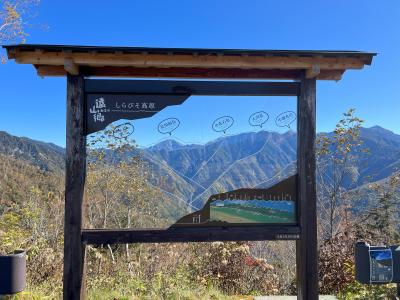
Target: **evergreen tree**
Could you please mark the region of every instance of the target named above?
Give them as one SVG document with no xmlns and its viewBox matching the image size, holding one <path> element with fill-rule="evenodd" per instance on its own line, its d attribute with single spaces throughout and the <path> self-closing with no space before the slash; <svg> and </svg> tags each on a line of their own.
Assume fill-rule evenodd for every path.
<svg viewBox="0 0 400 300">
<path fill-rule="evenodd" d="M 368 241 L 372 244 L 376 244 L 380 243 L 389 245 L 398 243 L 400 242 L 399 225 L 399 219 L 400 215 L 399 211 L 400 197 L 400 173 L 391 176 L 387 182 L 371 184 L 369 187 L 371 191 L 371 196 L 376 199 L 369 207 L 362 216 L 360 221 L 356 224 L 357 236 L 358 238 Z"/>
</svg>

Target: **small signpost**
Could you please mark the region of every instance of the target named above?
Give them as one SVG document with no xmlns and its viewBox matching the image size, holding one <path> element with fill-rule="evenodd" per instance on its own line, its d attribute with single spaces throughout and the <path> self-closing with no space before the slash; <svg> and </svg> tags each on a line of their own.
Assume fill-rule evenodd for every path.
<svg viewBox="0 0 400 300">
<path fill-rule="evenodd" d="M 39 76 L 67 76 L 67 113 L 64 254 L 64 300 L 85 298 L 85 245 L 93 244 L 214 241 L 273 240 L 296 240 L 297 282 L 298 299 L 314 300 L 318 298 L 317 240 L 315 165 L 316 113 L 316 80 L 340 80 L 346 69 L 360 69 L 371 63 L 374 53 L 351 51 L 298 51 L 264 50 L 190 49 L 156 48 L 25 45 L 5 46 L 9 59 L 14 59 L 19 63 L 34 65 Z M 297 127 L 297 174 L 287 182 L 284 191 L 282 185 L 265 190 L 235 190 L 232 203 L 230 193 L 213 195 L 203 210 L 183 218 L 168 229 L 128 229 L 90 230 L 82 228 L 82 204 L 86 173 L 86 135 L 103 129 L 112 122 L 123 118 L 136 119 L 149 117 L 168 106 L 181 104 L 191 95 L 297 96 L 297 112 L 288 111 L 275 118 L 276 125 L 283 127 Z M 287 196 L 294 208 L 280 218 L 282 222 L 273 224 L 261 216 L 261 221 L 254 224 L 242 223 L 231 223 L 220 214 L 222 208 L 249 200 L 249 193 L 255 199 L 262 201 L 276 200 L 282 194 Z M 235 123 L 232 117 L 223 115 L 211 128 L 215 131 L 224 133 Z M 171 118 L 160 123 L 157 129 L 162 133 L 169 134 L 179 126 L 179 119 Z M 177 78 L 192 79 L 183 81 L 147 80 L 97 80 L 92 77 L 161 78 Z M 270 115 L 260 110 L 249 118 L 249 125 L 262 127 Z M 116 136 L 135 131 L 134 126 L 122 125 Z M 383 280 L 390 278 L 389 271 L 385 269 Z M 203 224 L 204 217 L 209 220 L 209 224 Z M 376 270 L 382 272 L 378 263 Z M 277 82 L 265 80 L 287 80 Z"/>
<path fill-rule="evenodd" d="M 372 246 L 364 242 L 358 242 L 355 247 L 356 280 L 363 284 L 380 284 L 397 283 L 399 288 L 400 278 L 400 245 L 392 246 Z M 400 290 L 398 287 L 398 295 L 400 296 Z"/>
</svg>

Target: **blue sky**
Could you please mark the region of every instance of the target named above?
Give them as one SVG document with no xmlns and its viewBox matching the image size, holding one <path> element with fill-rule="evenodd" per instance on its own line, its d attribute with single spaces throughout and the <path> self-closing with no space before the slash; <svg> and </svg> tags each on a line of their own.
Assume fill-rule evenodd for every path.
<svg viewBox="0 0 400 300">
<path fill-rule="evenodd" d="M 139 146 L 143 147 L 147 147 L 168 139 L 174 139 L 183 144 L 204 144 L 217 139 L 222 136 L 239 134 L 245 132 L 257 132 L 263 130 L 273 131 L 283 133 L 290 130 L 296 131 L 295 118 L 290 118 L 291 124 L 286 125 L 278 122 L 277 126 L 277 117 L 288 112 L 296 112 L 296 97 L 273 97 L 251 96 L 191 96 L 185 102 L 178 106 L 170 106 L 156 114 L 150 118 L 135 120 L 122 120 L 114 122 L 113 125 L 117 126 L 128 122 L 132 124 L 134 128 L 132 137 Z M 174 126 L 170 136 L 168 132 L 160 133 L 158 129 L 158 125 L 165 120 L 169 120 L 172 118 L 179 120 L 178 127 Z M 262 126 L 254 126 L 254 122 L 250 125 L 250 117 L 260 112 L 263 112 L 263 122 Z M 227 116 L 231 121 L 213 129 L 213 124 L 226 120 Z"/>
<path fill-rule="evenodd" d="M 302 49 L 359 50 L 379 52 L 372 66 L 359 71 L 347 71 L 340 82 L 318 82 L 317 131 L 331 131 L 343 112 L 352 107 L 357 108 L 357 114 L 366 121 L 365 126 L 379 125 L 400 134 L 399 114 L 400 110 L 400 77 L 398 73 L 400 66 L 400 17 L 400 2 L 396 0 L 374 1 L 367 0 L 307 1 L 237 1 L 233 0 L 171 1 L 93 1 L 59 1 L 42 0 L 33 27 L 28 30 L 27 43 L 175 47 L 272 49 Z M 12 134 L 55 143 L 65 145 L 65 78 L 38 78 L 32 66 L 17 65 L 12 61 L 0 66 L 0 97 L 1 101 L 0 128 Z M 48 30 L 41 30 L 41 24 L 48 25 Z"/>
</svg>

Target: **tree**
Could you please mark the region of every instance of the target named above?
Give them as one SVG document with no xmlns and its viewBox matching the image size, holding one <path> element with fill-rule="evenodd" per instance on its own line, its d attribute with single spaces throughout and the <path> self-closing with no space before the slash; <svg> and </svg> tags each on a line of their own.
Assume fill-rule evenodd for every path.
<svg viewBox="0 0 400 300">
<path fill-rule="evenodd" d="M 88 137 L 88 171 L 86 180 L 85 199 L 86 215 L 85 226 L 89 228 L 133 228 L 166 227 L 175 221 L 169 214 L 163 205 L 173 204 L 159 191 L 154 189 L 150 183 L 151 174 L 149 165 L 143 158 L 140 151 L 136 146 L 135 141 L 129 138 L 129 128 L 125 126 L 112 126 L 108 129 Z M 128 264 L 128 270 L 131 271 L 134 258 L 131 258 L 131 252 L 128 244 L 126 244 L 124 250 Z M 116 252 L 120 247 L 107 245 L 112 261 L 117 264 Z"/>
<path fill-rule="evenodd" d="M 30 24 L 31 19 L 35 16 L 34 12 L 36 8 L 39 4 L 40 0 L 2 0 L 0 10 L 0 44 L 24 42 L 27 35 L 26 29 Z M 5 63 L 5 58 L 2 56 L 0 56 L 2 62 Z"/>
<path fill-rule="evenodd" d="M 161 193 L 150 185 L 149 178 L 151 174 L 150 165 L 143 159 L 141 151 L 136 147 L 136 143 L 127 136 L 120 138 L 116 133 L 119 127 L 111 126 L 111 128 L 89 137 L 88 142 L 88 168 L 86 192 L 87 217 L 88 226 L 94 228 L 105 228 L 110 227 L 125 228 L 136 227 L 141 228 L 158 225 L 162 227 L 167 225 L 168 214 L 162 210 L 161 203 L 167 201 Z M 127 127 L 121 128 L 126 131 Z"/>
<path fill-rule="evenodd" d="M 26 28 L 29 24 L 30 19 L 34 16 L 33 12 L 37 5 L 39 4 L 40 0 L 4 0 L 0 9 L 0 43 L 20 41 L 24 42 L 27 35 Z"/>
<path fill-rule="evenodd" d="M 365 286 L 355 282 L 354 255 L 354 244 L 361 239 L 375 245 L 384 243 L 389 245 L 398 244 L 400 237 L 398 233 L 399 223 L 399 212 L 398 205 L 400 198 L 400 173 L 395 173 L 388 179 L 358 188 L 358 174 L 362 153 L 369 151 L 363 146 L 361 135 L 361 126 L 363 121 L 354 116 L 354 110 L 352 109 L 345 113 L 343 119 L 339 121 L 333 133 L 321 135 L 318 140 L 317 155 L 318 197 L 320 213 L 320 225 L 322 240 L 319 247 L 319 271 L 320 293 L 338 294 L 344 299 L 380 299 L 386 296 L 390 297 L 394 294 L 394 290 L 383 286 Z M 352 213 L 355 204 L 350 201 L 359 197 L 368 197 L 371 201 L 364 207 L 365 211 L 360 215 Z"/>
<path fill-rule="evenodd" d="M 317 190 L 318 196 L 318 204 L 320 212 L 320 224 L 322 239 L 327 240 L 332 239 L 349 220 L 349 213 L 348 192 L 358 180 L 358 174 L 357 154 L 368 151 L 362 146 L 361 131 L 361 126 L 363 121 L 354 115 L 354 109 L 350 109 L 337 124 L 333 134 L 321 134 L 317 140 L 317 178 L 318 186 Z"/>
<path fill-rule="evenodd" d="M 359 221 L 356 225 L 357 235 L 358 238 L 364 240 L 369 241 L 373 244 L 382 244 L 391 245 L 396 244 L 400 241 L 399 226 L 399 221 L 400 214 L 399 210 L 400 194 L 400 172 L 389 177 L 389 179 L 384 182 L 373 183 L 369 185 L 370 195 L 375 200 L 371 204 L 361 216 Z"/>
</svg>

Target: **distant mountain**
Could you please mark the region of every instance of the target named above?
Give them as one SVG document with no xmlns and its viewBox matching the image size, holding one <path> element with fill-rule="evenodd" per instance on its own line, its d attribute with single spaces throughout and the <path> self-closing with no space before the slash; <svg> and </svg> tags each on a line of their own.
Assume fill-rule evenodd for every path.
<svg viewBox="0 0 400 300">
<path fill-rule="evenodd" d="M 21 160 L 30 164 L 36 166 L 45 171 L 64 170 L 64 159 L 65 149 L 54 144 L 37 141 L 24 137 L 18 137 L 11 135 L 4 131 L 0 131 L 0 154 L 12 157 L 16 159 Z"/>
<path fill-rule="evenodd" d="M 166 184 L 155 181 L 154 185 L 162 188 L 166 187 L 172 193 L 181 199 L 189 202 L 194 208 L 201 208 L 210 195 L 235 189 L 249 187 L 267 187 L 295 173 L 296 149 L 296 135 L 293 131 L 282 134 L 274 132 L 260 131 L 258 132 L 250 132 L 221 138 L 203 145 L 181 145 L 177 147 L 175 142 L 164 143 L 168 147 L 151 147 L 142 151 L 142 155 L 152 165 L 152 170 L 161 175 L 160 177 L 166 180 Z M 176 147 L 171 148 L 171 143 Z"/>
<path fill-rule="evenodd" d="M 158 143 L 152 146 L 148 147 L 149 150 L 153 150 L 156 151 L 161 150 L 168 151 L 175 150 L 180 148 L 185 147 L 185 145 L 177 141 L 169 139 Z"/>
<path fill-rule="evenodd" d="M 376 204 L 378 199 L 383 196 L 376 190 L 371 188 L 371 182 L 367 183 L 359 186 L 349 191 L 348 195 L 351 200 L 351 209 L 355 214 L 359 214 L 364 212 L 365 208 Z M 385 187 L 389 189 L 390 183 L 392 176 L 400 176 L 400 170 L 394 172 L 386 178 L 379 180 L 373 182 L 372 184 L 381 187 Z M 398 191 L 400 194 L 400 189 Z"/>
<path fill-rule="evenodd" d="M 22 160 L 14 158 L 8 155 L 4 155 L 0 154 L 0 216 L 4 210 L 15 203 L 22 203 L 31 197 L 40 190 L 44 192 L 43 195 L 48 195 L 53 194 L 62 197 L 63 191 L 63 183 L 64 177 L 62 172 L 57 172 L 41 170 L 39 167 Z"/>
<path fill-rule="evenodd" d="M 154 187 L 163 191 L 169 196 L 177 201 L 183 201 L 194 210 L 202 206 L 211 194 L 219 193 L 235 189 L 249 187 L 266 188 L 291 175 L 296 172 L 296 134 L 290 131 L 283 134 L 261 130 L 257 132 L 249 132 L 236 135 L 225 136 L 203 145 L 195 144 L 184 144 L 174 139 L 170 139 L 144 149 L 138 150 L 149 165 L 152 175 L 150 182 Z M 366 147 L 370 149 L 370 154 L 357 154 L 357 164 L 359 168 L 359 175 L 356 183 L 352 188 L 360 187 L 366 183 L 382 180 L 400 169 L 400 136 L 379 126 L 368 128 L 362 128 L 361 135 Z M 62 171 L 64 167 L 64 160 L 65 150 L 56 145 L 13 136 L 5 132 L 0 132 L 0 155 L 10 156 L 46 171 Z"/>
<path fill-rule="evenodd" d="M 211 194 L 243 187 L 255 187 L 266 188 L 283 178 L 287 177 L 295 172 L 296 148 L 296 134 L 292 132 L 281 134 L 273 132 L 259 131 L 224 137 L 204 145 L 182 145 L 171 147 L 172 141 L 168 143 L 164 142 L 168 147 L 158 147 L 145 150 L 144 155 L 168 182 L 169 191 L 179 191 L 180 198 L 189 199 L 195 207 L 199 207 Z M 359 173 L 355 184 L 348 184 L 349 188 L 353 189 L 368 183 L 384 179 L 400 169 L 400 136 L 379 126 L 368 128 L 362 128 L 361 135 L 365 147 L 369 149 L 369 154 L 357 153 L 356 158 Z"/>
<path fill-rule="evenodd" d="M 361 132 L 361 136 L 370 153 L 361 157 L 360 160 L 360 179 L 358 183 L 360 185 L 366 182 L 372 182 L 384 179 L 400 169 L 400 136 L 388 130 L 378 126 L 375 126 L 370 128 L 362 128 Z"/>
<path fill-rule="evenodd" d="M 361 128 L 361 132 L 364 136 L 377 141 L 381 140 L 383 142 L 391 144 L 395 146 L 399 146 L 400 144 L 400 135 L 398 135 L 387 129 L 383 128 L 379 126 L 372 126 L 374 127 L 366 128 Z"/>
</svg>

